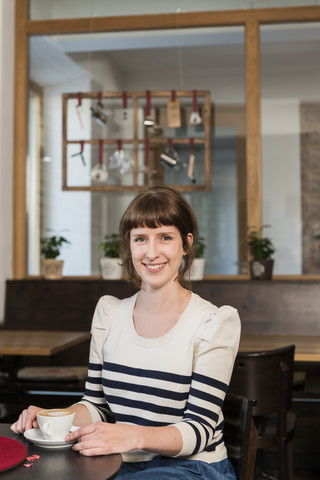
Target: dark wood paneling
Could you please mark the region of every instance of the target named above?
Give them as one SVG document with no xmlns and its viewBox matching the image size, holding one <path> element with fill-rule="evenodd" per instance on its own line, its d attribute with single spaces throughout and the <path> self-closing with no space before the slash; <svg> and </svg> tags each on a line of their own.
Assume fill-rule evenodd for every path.
<svg viewBox="0 0 320 480">
<path fill-rule="evenodd" d="M 256 281 L 204 281 L 194 284 L 193 290 L 204 298 L 219 306 L 226 304 L 231 305 L 238 309 L 242 323 L 242 334 L 283 334 L 320 335 L 320 281 L 310 281 L 306 282 L 290 280 Z"/>
<path fill-rule="evenodd" d="M 71 330 L 90 330 L 91 322 L 96 304 L 100 297 L 106 294 L 122 298 L 132 295 L 136 290 L 124 281 L 80 280 L 40 280 L 7 280 L 6 289 L 5 318 L 4 328 L 9 329 L 13 328 L 20 329 L 27 327 L 31 329 Z"/>
<path fill-rule="evenodd" d="M 233 280 L 205 280 L 193 283 L 193 291 L 218 306 L 229 304 L 238 309 L 242 322 L 242 333 L 247 334 L 283 334 L 320 335 L 320 281 L 279 280 L 267 281 Z M 116 281 L 94 280 L 90 279 L 37 280 L 8 280 L 6 285 L 5 328 L 20 328 L 64 330 L 89 330 L 95 306 L 101 296 L 107 294 L 123 298 L 132 295 L 137 289 L 122 280 Z"/>
</svg>

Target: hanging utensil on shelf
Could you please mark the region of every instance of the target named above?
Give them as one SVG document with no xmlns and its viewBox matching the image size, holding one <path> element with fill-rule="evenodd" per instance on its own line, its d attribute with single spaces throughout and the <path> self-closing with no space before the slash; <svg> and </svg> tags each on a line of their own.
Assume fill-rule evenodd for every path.
<svg viewBox="0 0 320 480">
<path fill-rule="evenodd" d="M 172 169 L 178 166 L 180 160 L 177 151 L 173 148 L 172 139 L 167 139 L 167 146 L 164 152 L 160 156 L 160 161 L 164 166 L 170 168 L 168 169 Z"/>
<path fill-rule="evenodd" d="M 80 152 L 75 153 L 70 156 L 73 157 L 80 156 L 81 159 L 84 167 L 86 164 L 85 159 L 83 154 L 84 148 L 84 141 L 82 140 L 78 143 L 80 143 Z"/>
<path fill-rule="evenodd" d="M 104 144 L 102 139 L 100 139 L 99 142 L 99 163 L 92 168 L 91 173 L 91 177 L 93 182 L 99 184 L 105 183 L 107 181 L 108 177 L 108 171 L 106 166 L 103 162 L 103 148 Z"/>
<path fill-rule="evenodd" d="M 192 125 L 198 125 L 202 123 L 202 120 L 199 113 L 198 103 L 197 94 L 197 90 L 193 90 L 193 110 L 190 116 L 190 118 L 189 123 Z"/>
<path fill-rule="evenodd" d="M 128 117 L 127 106 L 127 92 L 123 91 L 125 92 L 122 92 L 122 98 L 123 116 L 123 121 L 126 121 Z"/>
<path fill-rule="evenodd" d="M 144 163 L 143 168 L 139 169 L 139 173 L 142 173 L 149 176 L 150 177 L 157 175 L 157 170 L 150 168 L 150 140 L 149 138 L 145 138 L 144 143 Z"/>
<path fill-rule="evenodd" d="M 145 138 L 145 153 L 144 157 L 145 161 L 144 162 L 144 172 L 147 173 L 148 173 L 149 169 L 149 162 L 150 146 L 150 142 L 149 138 Z"/>
<path fill-rule="evenodd" d="M 118 139 L 117 142 L 117 148 L 116 150 L 109 159 L 109 170 L 119 170 L 120 174 L 122 175 L 126 173 L 129 169 L 132 163 L 132 162 L 131 158 L 127 155 L 123 149 L 122 143 L 122 139 Z"/>
<path fill-rule="evenodd" d="M 95 108 L 91 106 L 92 117 L 100 126 L 104 126 L 107 122 L 108 120 L 107 116 L 103 113 L 104 106 L 102 102 L 102 92 L 98 92 L 98 99 L 96 108 Z"/>
<path fill-rule="evenodd" d="M 78 92 L 77 96 L 78 102 L 78 103 L 76 106 L 76 111 L 80 126 L 80 127 L 83 131 L 84 127 L 84 126 L 82 118 L 82 92 Z"/>
<path fill-rule="evenodd" d="M 167 102 L 167 126 L 170 128 L 177 128 L 181 127 L 181 118 L 180 101 L 176 99 L 176 91 L 172 89 L 171 94 L 171 98 L 172 99 Z"/>
<path fill-rule="evenodd" d="M 120 170 L 124 157 L 124 152 L 122 146 L 122 140 L 117 140 L 117 148 L 114 152 L 109 158 L 109 164 L 108 162 L 109 170 Z"/>
<path fill-rule="evenodd" d="M 144 121 L 144 125 L 147 127 L 153 127 L 155 123 L 155 121 L 151 113 L 151 93 L 148 89 L 146 92 L 146 112 Z"/>
<path fill-rule="evenodd" d="M 193 184 L 197 183 L 196 182 L 196 180 L 194 176 L 194 166 L 195 162 L 194 145 L 194 140 L 195 139 L 191 138 L 189 144 L 190 142 L 190 152 L 188 168 L 187 173 L 188 178 L 190 179 Z"/>
<path fill-rule="evenodd" d="M 104 109 L 104 106 L 102 102 L 102 92 L 100 91 L 99 90 L 98 95 L 97 107 L 102 110 Z"/>
<path fill-rule="evenodd" d="M 160 112 L 159 108 L 154 108 L 153 110 L 152 108 L 152 113 L 151 115 L 154 120 L 154 122 L 153 126 L 148 127 L 148 132 L 152 137 L 159 136 L 163 134 L 163 129 L 160 124 Z"/>
</svg>

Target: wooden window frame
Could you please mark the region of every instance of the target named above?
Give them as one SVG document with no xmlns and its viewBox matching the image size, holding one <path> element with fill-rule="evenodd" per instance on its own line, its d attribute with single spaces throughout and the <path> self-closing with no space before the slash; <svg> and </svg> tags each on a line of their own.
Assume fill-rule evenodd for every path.
<svg viewBox="0 0 320 480">
<path fill-rule="evenodd" d="M 320 21 L 320 6 L 300 7 L 282 7 L 278 8 L 197 12 L 183 12 L 164 14 L 141 15 L 44 20 L 29 20 L 29 0 L 16 0 L 15 39 L 15 90 L 14 125 L 14 167 L 13 250 L 13 278 L 27 278 L 27 238 L 26 193 L 27 123 L 28 101 L 28 40 L 31 35 L 46 35 L 63 34 L 155 30 L 164 29 L 239 26 L 245 27 L 245 53 L 246 129 L 246 210 L 247 224 L 260 226 L 262 222 L 261 146 L 261 136 L 260 53 L 260 42 L 259 33 L 261 25 L 272 24 L 313 22 Z"/>
</svg>

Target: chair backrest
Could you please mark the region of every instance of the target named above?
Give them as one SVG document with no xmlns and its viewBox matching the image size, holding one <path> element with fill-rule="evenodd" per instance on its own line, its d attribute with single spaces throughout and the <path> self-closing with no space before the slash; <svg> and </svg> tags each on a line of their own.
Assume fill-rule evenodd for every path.
<svg viewBox="0 0 320 480">
<path fill-rule="evenodd" d="M 253 418 L 253 408 L 256 404 L 256 401 L 243 397 L 227 393 L 223 404 L 224 426 L 224 440 L 228 453 L 229 459 L 233 465 L 238 479 L 243 480 L 253 480 L 254 478 L 258 436 L 257 430 Z"/>
<path fill-rule="evenodd" d="M 291 408 L 292 398 L 294 354 L 295 346 L 291 345 L 277 349 L 259 352 L 249 353 L 239 352 L 236 359 L 232 376 L 229 388 L 229 392 L 256 400 L 257 404 L 254 410 L 254 415 L 264 415 L 272 413 L 283 413 Z"/>
</svg>

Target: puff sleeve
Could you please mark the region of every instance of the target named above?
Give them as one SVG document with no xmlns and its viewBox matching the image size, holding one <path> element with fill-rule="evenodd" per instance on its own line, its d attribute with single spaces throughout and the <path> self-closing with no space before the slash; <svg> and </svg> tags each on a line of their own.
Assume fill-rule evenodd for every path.
<svg viewBox="0 0 320 480">
<path fill-rule="evenodd" d="M 110 330 L 112 318 L 119 303 L 119 301 L 116 297 L 108 296 L 101 297 L 96 306 L 92 322 L 91 331 L 92 338 L 91 339 L 89 359 L 88 374 L 85 387 L 85 393 L 80 403 L 87 407 L 91 414 L 93 421 L 105 421 L 114 422 L 114 418 L 108 405 L 105 400 L 103 391 L 102 380 L 103 358 L 103 348 L 107 337 Z"/>
<path fill-rule="evenodd" d="M 197 332 L 194 342 L 194 350 L 193 371 L 190 392 L 183 420 L 175 424 L 183 437 L 183 447 L 178 456 L 185 456 L 195 455 L 203 451 L 215 451 L 219 445 L 223 445 L 222 430 L 223 418 L 221 408 L 231 378 L 234 362 L 238 349 L 240 337 L 240 320 L 236 309 L 229 306 L 223 306 L 207 314 Z"/>
</svg>

